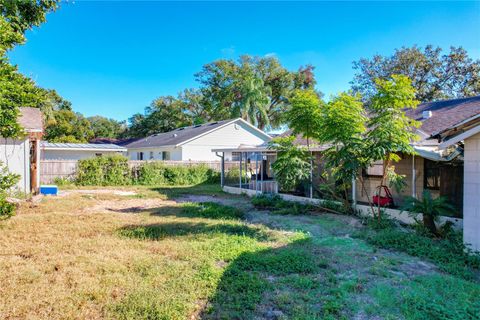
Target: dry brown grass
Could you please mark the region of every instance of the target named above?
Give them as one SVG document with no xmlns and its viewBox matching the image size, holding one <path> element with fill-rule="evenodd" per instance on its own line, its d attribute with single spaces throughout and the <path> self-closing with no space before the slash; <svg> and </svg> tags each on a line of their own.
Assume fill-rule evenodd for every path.
<svg viewBox="0 0 480 320">
<path fill-rule="evenodd" d="M 131 271 L 137 263 L 144 261 L 153 261 L 159 257 L 165 257 L 179 250 L 171 250 L 172 242 L 158 243 L 136 241 L 119 237 L 116 231 L 123 226 L 145 223 L 151 220 L 158 221 L 159 217 L 154 217 L 109 211 L 109 208 L 119 209 L 131 207 L 141 207 L 147 204 L 147 209 L 165 205 L 174 206 L 175 202 L 158 199 L 139 199 L 101 195 L 90 196 L 74 194 L 67 197 L 45 199 L 37 207 L 22 206 L 16 216 L 0 224 L 0 295 L 0 319 L 99 319 L 108 316 L 105 307 L 114 301 L 121 299 L 124 294 L 138 285 L 138 279 Z"/>
</svg>

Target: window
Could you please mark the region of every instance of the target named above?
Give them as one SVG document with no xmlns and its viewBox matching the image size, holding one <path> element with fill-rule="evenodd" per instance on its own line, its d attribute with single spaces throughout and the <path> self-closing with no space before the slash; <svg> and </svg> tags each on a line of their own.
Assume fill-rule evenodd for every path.
<svg viewBox="0 0 480 320">
<path fill-rule="evenodd" d="M 102 155 L 102 153 L 95 153 L 96 158 L 97 157 L 101 157 Z"/>
<path fill-rule="evenodd" d="M 170 160 L 170 152 L 166 151 L 163 151 L 162 154 L 162 160 Z"/>
<path fill-rule="evenodd" d="M 440 190 L 441 178 L 441 167 L 439 163 L 426 159 L 424 161 L 424 187 L 425 189 L 434 190 Z"/>
<path fill-rule="evenodd" d="M 143 160 L 144 159 L 143 154 L 143 152 L 137 152 L 137 160 Z"/>
<path fill-rule="evenodd" d="M 383 176 L 383 161 L 377 161 L 370 167 L 365 170 L 364 171 L 364 176 L 381 177 Z"/>
<path fill-rule="evenodd" d="M 152 151 L 150 151 L 149 159 L 152 160 L 154 159 L 154 152 Z"/>
</svg>

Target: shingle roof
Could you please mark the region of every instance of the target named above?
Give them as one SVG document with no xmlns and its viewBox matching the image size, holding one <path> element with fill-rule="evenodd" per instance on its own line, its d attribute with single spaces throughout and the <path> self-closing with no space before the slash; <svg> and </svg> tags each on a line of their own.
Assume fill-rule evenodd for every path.
<svg viewBox="0 0 480 320">
<path fill-rule="evenodd" d="M 220 127 L 228 123 L 233 122 L 240 119 L 233 119 L 229 120 L 225 120 L 187 127 L 179 128 L 168 132 L 156 134 L 152 135 L 148 137 L 139 139 L 126 145 L 126 147 L 131 148 L 143 148 L 147 147 L 170 146 L 175 146 L 194 138 L 198 136 Z"/>
<path fill-rule="evenodd" d="M 434 135 L 459 123 L 472 117 L 480 114 L 480 96 L 475 96 L 475 97 L 456 99 L 424 103 L 420 104 L 417 108 L 406 112 L 406 115 L 414 119 L 422 122 L 420 129 L 429 135 Z M 432 113 L 431 117 L 424 120 L 422 115 L 424 111 L 431 111 Z"/>
<path fill-rule="evenodd" d="M 57 143 L 42 141 L 40 146 L 45 149 L 54 150 L 88 150 L 109 151 L 126 151 L 126 148 L 113 144 L 101 144 L 79 143 Z"/>
<path fill-rule="evenodd" d="M 20 115 L 18 119 L 18 123 L 28 132 L 36 131 L 41 133 L 43 130 L 43 120 L 42 113 L 39 108 L 25 107 L 20 107 Z"/>
</svg>

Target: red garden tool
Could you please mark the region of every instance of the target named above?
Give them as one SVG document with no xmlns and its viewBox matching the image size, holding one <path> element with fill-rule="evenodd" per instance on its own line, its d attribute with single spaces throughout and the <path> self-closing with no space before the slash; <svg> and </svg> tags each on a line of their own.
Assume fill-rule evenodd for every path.
<svg viewBox="0 0 480 320">
<path fill-rule="evenodd" d="M 394 205 L 394 201 L 391 193 L 388 187 L 384 185 L 382 185 L 377 187 L 377 192 L 375 196 L 373 196 L 373 202 L 375 205 L 379 205 L 381 207 L 393 207 Z M 381 194 L 382 188 L 385 193 L 385 196 L 381 196 Z"/>
</svg>

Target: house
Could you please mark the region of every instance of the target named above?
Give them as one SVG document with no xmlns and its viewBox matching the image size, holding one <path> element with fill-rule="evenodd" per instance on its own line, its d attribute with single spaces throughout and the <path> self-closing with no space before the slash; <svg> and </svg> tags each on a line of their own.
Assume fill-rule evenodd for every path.
<svg viewBox="0 0 480 320">
<path fill-rule="evenodd" d="M 242 119 L 238 118 L 236 119 L 220 121 L 179 128 L 169 132 L 155 134 L 148 137 L 139 139 L 124 146 L 128 149 L 128 157 L 132 160 L 163 160 L 186 161 L 219 161 L 219 157 L 210 151 L 215 148 L 235 148 L 243 144 L 258 145 L 270 140 L 270 136 Z M 231 160 L 232 154 L 227 152 L 225 160 Z"/>
<path fill-rule="evenodd" d="M 10 172 L 20 175 L 20 179 L 16 187 L 21 191 L 27 193 L 37 193 L 40 179 L 40 174 L 38 169 L 38 165 L 40 160 L 40 153 L 39 146 L 41 138 L 43 134 L 43 120 L 41 110 L 36 108 L 20 108 L 20 115 L 18 119 L 19 124 L 24 128 L 24 135 L 17 138 L 6 138 L 0 137 L 0 161 L 5 164 Z"/>
<path fill-rule="evenodd" d="M 424 190 L 429 190 L 433 196 L 445 196 L 456 208 L 451 217 L 444 218 L 461 226 L 463 217 L 464 242 L 471 245 L 474 250 L 480 250 L 480 96 L 467 98 L 447 100 L 420 104 L 416 109 L 407 111 L 408 116 L 422 123 L 417 132 L 420 139 L 411 143 L 416 152 L 415 156 L 400 154 L 401 161 L 394 163 L 396 173 L 404 175 L 405 187 L 400 191 L 391 188 L 394 204 L 398 207 L 406 196 L 421 197 Z M 228 175 L 222 174 L 222 184 L 229 190 L 241 189 L 250 192 L 278 192 L 279 188 L 271 170 L 271 164 L 276 160 L 276 152 L 262 145 L 239 148 L 217 148 L 213 152 L 227 152 L 239 155 L 239 172 L 245 172 L 234 180 L 228 179 Z M 360 173 L 364 179 L 356 179 L 350 191 L 350 196 L 358 208 L 368 203 L 367 195 L 374 195 L 381 181 L 382 163 L 377 163 Z M 313 143 L 310 149 L 315 158 L 315 166 L 313 190 L 298 190 L 300 197 L 321 199 L 323 194 L 314 188 L 318 184 L 315 180 L 322 172 L 322 152 L 326 147 Z M 398 217 L 408 220 L 405 214 L 401 215 L 399 210 L 388 210 Z M 294 143 L 306 146 L 306 140 L 298 136 Z M 254 175 L 245 174 L 253 171 Z M 364 186 L 359 182 L 364 180 Z"/>
<path fill-rule="evenodd" d="M 42 160 L 79 160 L 98 156 L 116 154 L 126 154 L 127 150 L 126 148 L 113 144 L 103 144 L 81 143 L 54 143 L 45 141 L 41 141 Z"/>
</svg>

